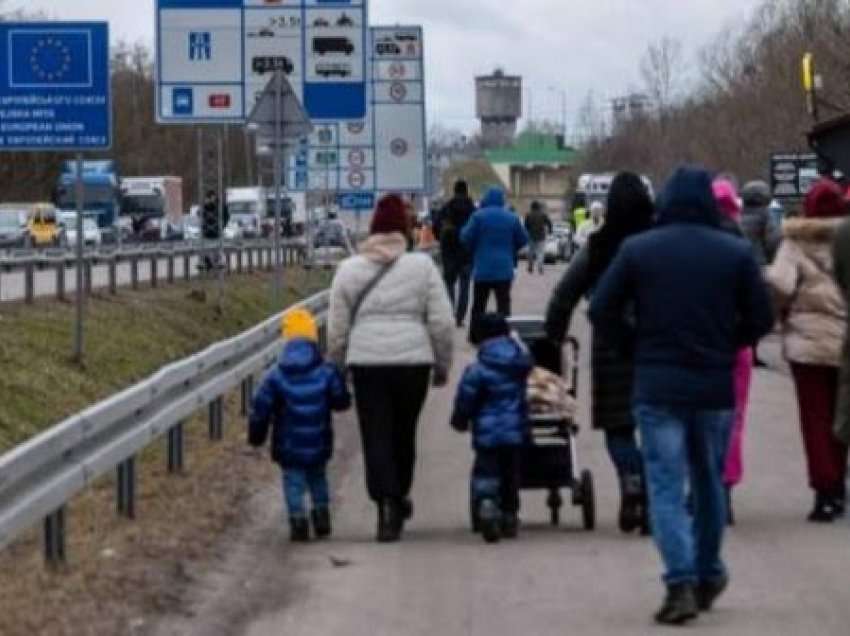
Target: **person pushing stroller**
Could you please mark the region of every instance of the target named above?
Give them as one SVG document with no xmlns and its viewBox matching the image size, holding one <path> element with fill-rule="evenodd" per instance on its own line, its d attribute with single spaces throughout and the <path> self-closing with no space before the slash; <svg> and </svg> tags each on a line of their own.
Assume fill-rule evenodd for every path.
<svg viewBox="0 0 850 636">
<path fill-rule="evenodd" d="M 458 389 L 451 424 L 457 432 L 465 432 L 471 429 L 475 458 L 471 481 L 472 512 L 478 527 L 487 543 L 496 543 L 502 538 L 517 538 L 519 526 L 518 514 L 519 510 L 520 465 L 523 447 L 528 443 L 530 435 L 527 396 L 527 381 L 533 366 L 531 355 L 522 344 L 511 337 L 507 320 L 499 314 L 488 314 L 481 318 L 479 325 L 482 338 L 477 361 L 467 368 Z"/>
</svg>

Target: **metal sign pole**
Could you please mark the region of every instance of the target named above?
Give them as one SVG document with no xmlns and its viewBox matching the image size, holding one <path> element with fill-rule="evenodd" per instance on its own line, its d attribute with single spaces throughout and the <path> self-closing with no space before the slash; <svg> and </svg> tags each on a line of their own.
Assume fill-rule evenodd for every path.
<svg viewBox="0 0 850 636">
<path fill-rule="evenodd" d="M 75 193 L 77 217 L 76 222 L 76 310 L 74 337 L 74 360 L 79 364 L 83 363 L 84 333 L 84 296 L 85 292 L 83 248 L 84 244 L 83 229 L 84 191 L 83 174 L 83 153 L 76 153 L 76 176 Z"/>
<path fill-rule="evenodd" d="M 283 83 L 280 71 L 275 71 L 275 117 L 274 146 L 273 150 L 274 156 L 275 219 L 274 226 L 274 262 L 275 266 L 273 286 L 273 301 L 276 309 L 280 307 L 281 299 L 282 268 L 281 255 L 282 207 L 282 184 L 283 156 L 282 130 L 283 118 L 282 108 L 283 96 Z"/>
<path fill-rule="evenodd" d="M 225 273 L 224 250 L 224 210 L 226 193 L 224 191 L 223 147 L 223 137 L 220 130 L 218 138 L 218 225 L 219 234 L 218 239 L 217 279 L 218 283 L 217 296 L 217 313 L 223 314 L 224 277 Z"/>
</svg>

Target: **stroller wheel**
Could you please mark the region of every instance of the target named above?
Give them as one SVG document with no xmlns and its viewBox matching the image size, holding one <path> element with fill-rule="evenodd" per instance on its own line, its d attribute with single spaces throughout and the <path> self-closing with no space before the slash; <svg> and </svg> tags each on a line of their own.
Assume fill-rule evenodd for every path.
<svg viewBox="0 0 850 636">
<path fill-rule="evenodd" d="M 596 522 L 595 505 L 595 492 L 592 474 L 589 470 L 584 470 L 581 475 L 580 485 L 581 493 L 581 501 L 583 517 L 583 523 L 585 530 L 591 531 L 595 529 Z"/>
</svg>

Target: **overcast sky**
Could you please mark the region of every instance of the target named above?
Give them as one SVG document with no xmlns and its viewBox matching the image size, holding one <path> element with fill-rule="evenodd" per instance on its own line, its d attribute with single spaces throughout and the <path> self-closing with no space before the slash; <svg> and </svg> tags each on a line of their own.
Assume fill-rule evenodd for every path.
<svg viewBox="0 0 850 636">
<path fill-rule="evenodd" d="M 527 113 L 530 105 L 536 118 L 561 119 L 561 96 L 549 88 L 554 86 L 568 94 L 569 120 L 574 121 L 578 108 L 591 89 L 602 101 L 639 85 L 638 63 L 648 44 L 665 36 L 681 38 L 691 61 L 698 49 L 724 28 L 744 22 L 762 0 L 525 0 L 510 4 L 495 0 L 370 0 L 371 24 L 421 24 L 425 25 L 429 113 L 429 121 L 470 131 L 475 126 L 473 76 L 491 72 L 497 65 L 525 77 Z M 112 37 L 153 44 L 155 0 L 6 0 L 4 5 L 10 8 L 41 9 L 60 19 L 108 19 L 112 26 Z"/>
</svg>

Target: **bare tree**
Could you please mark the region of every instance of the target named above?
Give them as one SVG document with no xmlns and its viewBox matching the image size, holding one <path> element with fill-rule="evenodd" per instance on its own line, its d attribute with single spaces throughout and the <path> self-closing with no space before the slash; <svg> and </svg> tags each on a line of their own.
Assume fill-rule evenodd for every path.
<svg viewBox="0 0 850 636">
<path fill-rule="evenodd" d="M 669 37 L 665 37 L 657 42 L 650 45 L 641 61 L 640 70 L 647 92 L 660 112 L 665 113 L 674 103 L 683 87 L 684 71 L 684 60 L 682 43 L 678 40 Z"/>
</svg>

